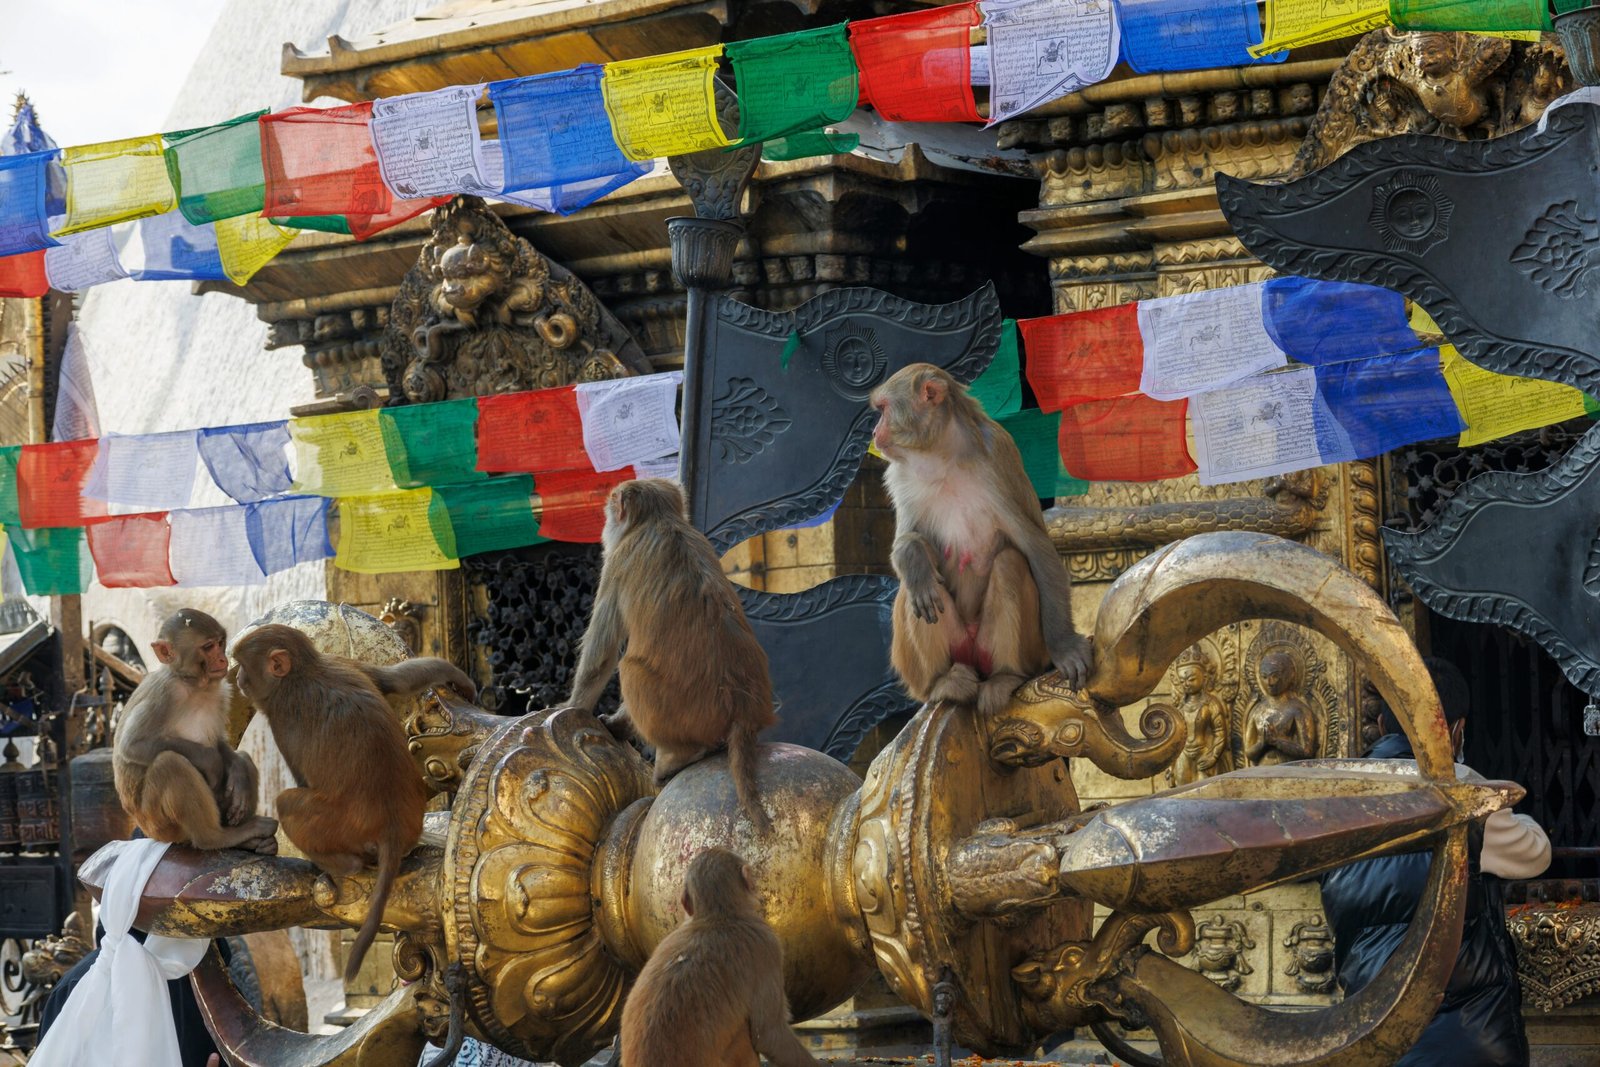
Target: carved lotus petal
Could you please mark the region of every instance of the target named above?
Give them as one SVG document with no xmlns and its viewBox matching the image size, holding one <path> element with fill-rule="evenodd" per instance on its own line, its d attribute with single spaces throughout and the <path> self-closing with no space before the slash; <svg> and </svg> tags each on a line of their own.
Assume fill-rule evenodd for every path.
<svg viewBox="0 0 1600 1067">
<path fill-rule="evenodd" d="M 1549 207 L 1535 222 L 1511 256 L 1511 262 L 1543 289 L 1565 298 L 1585 297 L 1595 291 L 1597 283 L 1593 260 L 1596 243 L 1600 241 L 1600 220 L 1587 216 L 1573 199 Z"/>
</svg>

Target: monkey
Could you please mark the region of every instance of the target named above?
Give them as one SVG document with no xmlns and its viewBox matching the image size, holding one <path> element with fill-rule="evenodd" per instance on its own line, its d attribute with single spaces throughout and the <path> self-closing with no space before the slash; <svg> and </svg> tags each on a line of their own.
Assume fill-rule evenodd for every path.
<svg viewBox="0 0 1600 1067">
<path fill-rule="evenodd" d="M 151 647 L 161 665 L 142 680 L 128 700 L 116 733 L 113 751 L 114 784 L 122 805 L 145 835 L 156 841 L 189 844 L 202 849 L 243 848 L 269 855 L 276 853 L 276 820 L 257 815 L 258 770 L 250 757 L 231 748 L 226 738 L 231 689 L 227 682 L 226 630 L 205 612 L 185 608 L 164 620 Z"/>
<path fill-rule="evenodd" d="M 759 1067 L 758 1053 L 778 1067 L 821 1067 L 792 1033 L 783 982 L 782 948 L 775 933 L 760 914 L 749 870 L 739 856 L 723 848 L 710 848 L 696 855 L 688 867 L 682 901 L 687 920 L 663 938 L 642 969 L 625 1002 L 621 1020 L 621 1063 L 628 1067 Z"/>
<path fill-rule="evenodd" d="M 1074 688 L 1086 684 L 1091 663 L 1090 643 L 1071 624 L 1070 579 L 1049 535 L 1015 443 L 950 374 L 931 364 L 906 365 L 871 393 L 870 404 L 879 414 L 872 439 L 889 463 L 885 479 L 897 519 L 891 562 L 901 582 L 892 610 L 891 661 L 914 699 L 974 703 L 985 716 L 999 713 L 1026 679 L 1055 667 Z"/>
<path fill-rule="evenodd" d="M 354 875 L 371 863 L 378 867 L 369 912 L 352 944 L 344 975 L 352 981 L 377 931 L 394 880 L 403 859 L 420 838 L 428 790 L 411 757 L 403 730 L 384 698 L 387 694 L 409 695 L 429 687 L 448 687 L 473 700 L 477 687 L 456 667 L 438 658 L 419 658 L 379 667 L 320 653 L 305 634 L 288 626 L 267 623 L 241 637 L 234 646 L 238 688 L 266 718 L 296 785 L 276 796 L 277 815 L 287 836 L 315 865 L 335 878 Z"/>
<path fill-rule="evenodd" d="M 592 713 L 614 670 L 620 674 L 623 707 L 603 720 L 616 737 L 634 734 L 656 750 L 654 778 L 658 785 L 726 744 L 739 804 L 760 833 L 771 826 L 760 801 L 756 779 L 757 733 L 776 722 L 767 656 L 752 632 L 739 599 L 708 539 L 688 522 L 683 491 L 674 481 L 644 478 L 615 486 L 606 500 L 601 575 L 588 627 L 583 637 L 569 704 Z"/>
</svg>

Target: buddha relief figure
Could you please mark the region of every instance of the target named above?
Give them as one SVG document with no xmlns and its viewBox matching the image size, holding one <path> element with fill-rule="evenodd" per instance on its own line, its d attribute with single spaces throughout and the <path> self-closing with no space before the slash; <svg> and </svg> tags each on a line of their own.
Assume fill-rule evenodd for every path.
<svg viewBox="0 0 1600 1067">
<path fill-rule="evenodd" d="M 1229 718 L 1227 708 L 1215 692 L 1216 673 L 1209 657 L 1197 645 L 1185 651 L 1175 663 L 1174 678 L 1177 709 L 1187 727 L 1187 739 L 1184 748 L 1167 772 L 1168 785 L 1179 785 L 1231 771 L 1229 744 Z"/>
<path fill-rule="evenodd" d="M 1318 732 L 1315 712 L 1298 693 L 1301 686 L 1301 671 L 1297 659 L 1287 650 L 1275 649 L 1262 656 L 1257 665 L 1257 677 L 1262 695 L 1246 715 L 1243 734 L 1244 755 L 1251 766 L 1270 766 L 1289 761 L 1315 757 L 1318 749 Z"/>
</svg>

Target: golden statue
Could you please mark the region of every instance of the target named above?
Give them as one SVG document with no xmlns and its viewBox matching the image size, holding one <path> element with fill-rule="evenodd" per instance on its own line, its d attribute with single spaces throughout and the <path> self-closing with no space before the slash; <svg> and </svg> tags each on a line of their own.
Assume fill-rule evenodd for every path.
<svg viewBox="0 0 1600 1067">
<path fill-rule="evenodd" d="M 1228 712 L 1220 698 L 1212 690 L 1216 675 L 1210 659 L 1197 645 L 1181 654 L 1174 666 L 1174 680 L 1178 699 L 1177 714 L 1182 717 L 1188 736 L 1186 743 L 1165 776 L 1169 785 L 1179 785 L 1227 772 L 1231 767 Z"/>
<path fill-rule="evenodd" d="M 1246 759 L 1252 766 L 1275 766 L 1288 761 L 1315 758 L 1318 750 L 1318 733 L 1315 713 L 1308 703 L 1297 694 L 1301 686 L 1301 672 L 1299 662 L 1292 653 L 1282 649 L 1275 649 L 1262 656 L 1256 668 L 1261 696 L 1245 717 L 1243 740 Z"/>
<path fill-rule="evenodd" d="M 197 996 L 229 1061 L 239 1065 L 411 1066 L 426 1043 L 469 1034 L 525 1058 L 577 1065 L 611 1041 L 631 978 L 676 920 L 683 869 L 696 850 L 718 844 L 744 854 L 756 874 L 764 911 L 784 945 L 787 993 L 797 1020 L 817 1015 L 850 996 L 875 968 L 909 1004 L 931 1015 L 935 985 L 953 992 L 953 1038 L 983 1054 L 1018 1053 L 1054 1030 L 1111 1020 L 1153 1028 L 1169 1065 L 1391 1064 L 1426 1025 L 1453 964 L 1463 914 L 1468 824 L 1521 797 L 1516 785 L 1456 780 L 1437 694 L 1402 626 L 1370 587 L 1315 550 L 1267 535 L 1218 532 L 1167 546 L 1133 567 L 1110 589 L 1094 629 L 1095 669 L 1088 687 L 1074 693 L 1050 675 L 1029 682 L 1002 716 L 982 721 L 964 707 L 927 705 L 879 755 L 863 781 L 827 755 L 785 744 L 765 745 L 758 777 L 775 817 L 773 832 L 757 840 L 741 819 L 724 756 L 694 764 L 653 795 L 646 764 L 586 712 L 555 708 L 508 720 L 435 696 L 403 711 L 427 780 L 454 795 L 408 860 L 383 917 L 399 934 L 395 965 L 408 981 L 354 1025 L 333 1036 L 309 1036 L 265 1023 L 232 987 L 214 955 L 196 973 Z M 1230 772 L 1095 812 L 1080 812 L 1065 757 L 1086 758 L 1111 775 L 1145 778 L 1177 760 L 1187 739 L 1183 721 L 1166 711 L 1147 712 L 1135 738 L 1116 710 L 1152 692 L 1178 654 L 1224 623 L 1270 617 L 1317 629 L 1353 657 L 1396 712 L 1416 750 L 1416 762 L 1324 760 Z M 1170 958 L 1193 949 L 1194 909 L 1226 896 L 1300 878 L 1372 854 L 1422 845 L 1434 850 L 1429 890 L 1402 947 L 1364 990 L 1334 1006 L 1295 1014 L 1293 1026 Z M 286 927 L 358 925 L 372 873 L 334 882 L 300 859 L 173 849 L 151 877 L 138 925 L 156 932 L 201 937 Z M 364 617 L 323 604 L 299 620 L 314 639 L 379 658 L 397 653 Z M 81 875 L 93 886 L 103 878 L 115 844 L 86 862 Z M 1096 903 L 1112 913 L 1095 931 Z"/>
</svg>

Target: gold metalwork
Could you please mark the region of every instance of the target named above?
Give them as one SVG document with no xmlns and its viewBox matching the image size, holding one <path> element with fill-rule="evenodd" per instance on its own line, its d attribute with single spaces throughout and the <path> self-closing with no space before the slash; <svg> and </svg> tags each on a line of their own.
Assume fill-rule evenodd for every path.
<svg viewBox="0 0 1600 1067">
<path fill-rule="evenodd" d="M 1331 992 L 1336 981 L 1334 939 L 1331 928 L 1326 921 L 1320 919 L 1297 921 L 1282 945 L 1292 951 L 1292 956 L 1284 971 L 1287 975 L 1295 978 L 1298 986 L 1306 993 L 1323 994 Z"/>
<path fill-rule="evenodd" d="M 1243 923 L 1236 919 L 1230 920 L 1219 915 L 1197 925 L 1193 950 L 1196 971 L 1206 976 L 1222 988 L 1232 991 L 1238 989 L 1244 977 L 1254 972 L 1245 955 L 1246 950 L 1254 948 L 1255 944 Z"/>
<path fill-rule="evenodd" d="M 1547 1012 L 1559 1009 L 1600 991 L 1600 904 L 1585 903 L 1577 905 L 1525 905 L 1513 910 L 1506 923 L 1516 950 L 1518 976 L 1525 1002 Z"/>
</svg>

